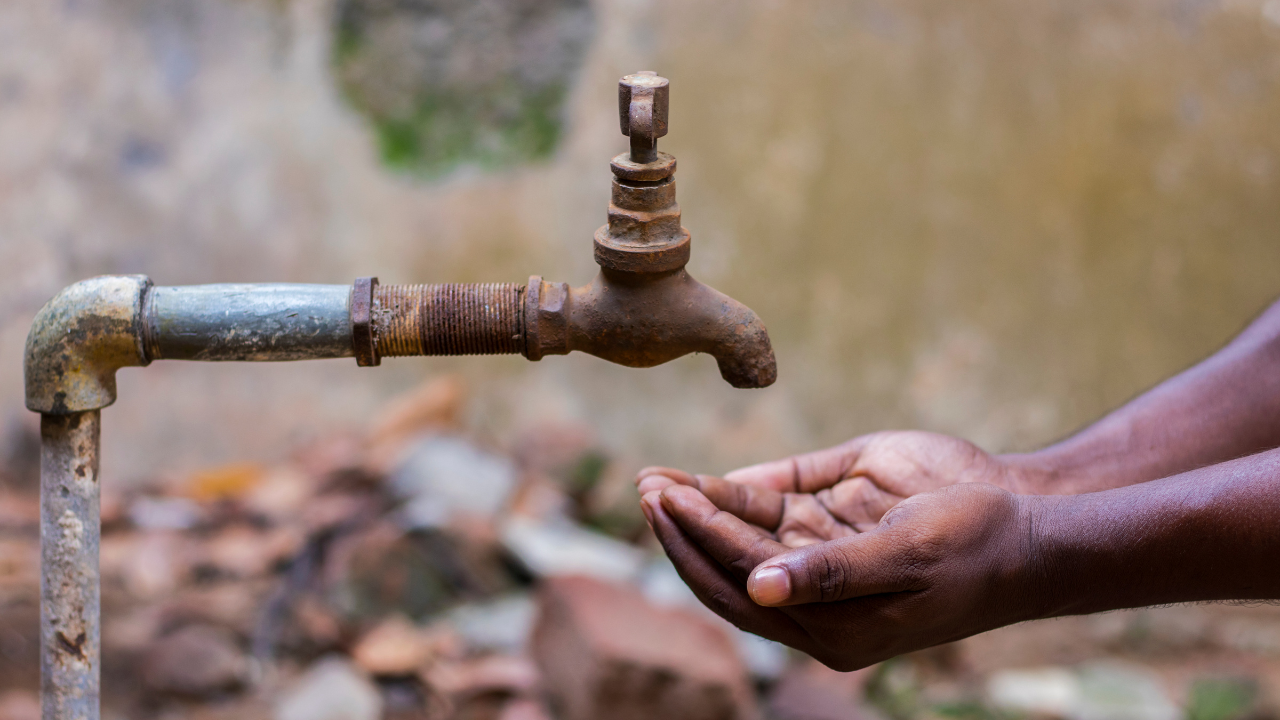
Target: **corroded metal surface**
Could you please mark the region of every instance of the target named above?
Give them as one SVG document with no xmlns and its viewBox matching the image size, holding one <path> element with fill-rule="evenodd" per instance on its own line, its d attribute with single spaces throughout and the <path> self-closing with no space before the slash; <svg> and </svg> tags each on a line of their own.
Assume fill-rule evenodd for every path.
<svg viewBox="0 0 1280 720">
<path fill-rule="evenodd" d="M 715 356 L 723 378 L 736 388 L 763 388 L 776 381 L 776 363 L 765 326 L 749 308 L 692 278 L 683 268 L 663 273 L 624 273 L 603 268 L 591 284 L 578 288 L 537 280 L 537 291 L 530 290 L 527 358 L 536 360 L 543 356 L 580 351 L 629 367 L 653 367 L 690 353 L 699 352 Z"/>
<path fill-rule="evenodd" d="M 372 315 L 374 291 L 378 284 L 377 277 L 364 277 L 355 279 L 351 291 L 350 316 L 353 350 L 358 366 L 376 366 L 380 364 L 375 341 Z"/>
<path fill-rule="evenodd" d="M 522 353 L 524 347 L 524 286 L 512 284 L 430 284 L 426 285 L 385 285 L 374 288 L 372 313 L 374 342 L 378 356 L 508 354 Z"/>
<path fill-rule="evenodd" d="M 623 77 L 619 83 L 619 117 L 622 134 L 630 138 L 631 160 L 637 163 L 651 163 L 657 160 L 656 141 L 668 133 L 669 96 L 669 81 L 652 71 L 642 71 Z"/>
<path fill-rule="evenodd" d="M 353 357 L 350 303 L 353 288 L 348 285 L 281 284 L 213 284 L 176 287 L 153 286 L 146 295 L 142 326 L 146 356 L 149 360 L 168 359 L 208 361 L 284 361 Z"/>
<path fill-rule="evenodd" d="M 570 289 L 534 278 L 530 285 L 526 314 L 529 320 L 526 356 L 532 359 L 579 350 L 631 367 L 650 367 L 694 351 L 715 356 L 724 379 L 739 388 L 767 387 L 777 379 L 776 363 L 765 326 L 748 307 L 696 281 L 684 270 L 691 253 L 690 233 L 681 226 L 681 212 L 676 200 L 675 157 L 656 151 L 656 139 L 668 133 L 669 81 L 649 71 L 623 77 L 619 85 L 619 119 L 623 134 L 631 137 L 631 153 L 616 156 L 610 164 L 614 177 L 606 224 L 594 236 L 595 258 L 602 271 L 589 286 Z"/>
<path fill-rule="evenodd" d="M 147 365 L 141 345 L 139 329 L 142 299 L 151 282 L 142 276 L 104 276 L 86 280 L 67 287 L 46 304 L 36 315 L 27 339 L 24 361 L 26 405 L 31 411 L 49 414 L 66 414 L 102 408 L 116 400 L 115 371 L 121 367 Z"/>
<path fill-rule="evenodd" d="M 99 716 L 100 650 L 99 613 L 99 464 L 100 410 L 42 416 L 41 491 L 41 655 L 43 720 L 96 720 Z"/>
</svg>

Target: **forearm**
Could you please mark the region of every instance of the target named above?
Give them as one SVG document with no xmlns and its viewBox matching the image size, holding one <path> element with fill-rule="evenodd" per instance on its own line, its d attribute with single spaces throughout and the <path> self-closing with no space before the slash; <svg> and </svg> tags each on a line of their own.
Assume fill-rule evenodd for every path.
<svg viewBox="0 0 1280 720">
<path fill-rule="evenodd" d="M 1062 494 L 1098 491 L 1168 476 L 1280 446 L 1280 303 L 1275 303 L 1231 343 L 1205 361 L 1155 387 L 1074 436 L 1038 452 L 1004 457 L 1009 464 L 1028 469 L 1040 480 L 1036 492 Z"/>
<path fill-rule="evenodd" d="M 1036 605 L 1033 617 L 1048 617 L 1179 602 L 1237 599 L 1280 599 L 1280 450 L 1274 450 L 1152 482 L 1107 491 L 1075 496 L 1025 496 L 1020 500 L 1026 507 L 1028 596 Z"/>
</svg>

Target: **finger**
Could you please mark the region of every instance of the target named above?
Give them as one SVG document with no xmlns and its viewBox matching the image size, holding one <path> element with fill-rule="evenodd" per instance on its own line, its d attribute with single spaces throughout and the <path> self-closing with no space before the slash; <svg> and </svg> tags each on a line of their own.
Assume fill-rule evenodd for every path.
<svg viewBox="0 0 1280 720">
<path fill-rule="evenodd" d="M 639 471 L 635 480 L 637 489 L 642 496 L 650 492 L 659 491 L 673 484 L 682 484 L 697 487 L 697 481 L 694 475 L 679 469 L 657 466 L 650 466 Z"/>
<path fill-rule="evenodd" d="M 689 539 L 663 507 L 656 493 L 652 493 L 642 498 L 648 516 L 652 518 L 655 533 L 680 576 L 703 604 L 717 614 L 743 630 L 802 649 L 810 646 L 811 638 L 795 621 L 780 611 L 759 606 L 751 600 L 741 583 L 733 578 L 700 548 Z"/>
<path fill-rule="evenodd" d="M 637 490 L 642 497 L 647 494 L 663 490 L 667 487 L 677 484 L 675 480 L 662 475 L 651 475 L 637 481 Z"/>
<path fill-rule="evenodd" d="M 814 492 L 832 485 L 845 478 L 856 462 L 860 453 L 872 436 L 861 436 L 838 446 L 735 470 L 725 475 L 724 479 L 737 483 L 774 490 L 780 492 Z"/>
<path fill-rule="evenodd" d="M 637 477 L 637 488 L 642 496 L 678 484 L 696 488 L 720 509 L 733 514 L 751 524 L 756 525 L 771 532 L 776 528 L 781 520 L 784 506 L 781 492 L 731 482 L 709 475 L 695 475 L 676 469 L 655 466 L 642 469 Z"/>
<path fill-rule="evenodd" d="M 719 509 L 732 514 L 746 522 L 772 531 L 776 529 L 783 518 L 784 500 L 782 493 L 770 489 L 741 484 L 706 475 L 698 475 L 694 486 Z"/>
<path fill-rule="evenodd" d="M 685 471 L 674 468 L 659 466 L 650 466 L 642 469 L 637 473 L 636 482 L 638 484 L 647 477 L 657 475 L 666 477 L 682 484 L 691 485 L 695 484 L 695 480 L 693 475 Z"/>
<path fill-rule="evenodd" d="M 787 547 L 762 534 L 739 518 L 718 508 L 700 492 L 684 486 L 672 486 L 658 494 L 663 508 L 669 513 L 688 537 L 741 583 L 746 581 L 752 570 L 762 562 L 787 550 Z"/>
<path fill-rule="evenodd" d="M 749 594 L 759 604 L 772 607 L 831 602 L 878 594 L 924 589 L 921 570 L 911 556 L 910 549 L 898 533 L 879 530 L 795 549 L 767 560 L 753 570 L 747 584 Z"/>
</svg>

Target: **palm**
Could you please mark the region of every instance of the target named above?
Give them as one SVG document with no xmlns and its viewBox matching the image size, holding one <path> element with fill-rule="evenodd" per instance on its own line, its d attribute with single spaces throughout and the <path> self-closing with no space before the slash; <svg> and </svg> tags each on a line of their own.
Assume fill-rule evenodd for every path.
<svg viewBox="0 0 1280 720">
<path fill-rule="evenodd" d="M 969 442 L 944 435 L 912 431 L 870 434 L 833 448 L 735 471 L 722 480 L 657 467 L 642 471 L 639 481 L 642 494 L 670 482 L 696 486 L 720 508 L 762 528 L 787 546 L 798 547 L 867 531 L 875 527 L 887 511 L 908 497 L 958 483 L 983 482 L 1011 489 L 1015 485 L 1012 468 Z"/>
</svg>

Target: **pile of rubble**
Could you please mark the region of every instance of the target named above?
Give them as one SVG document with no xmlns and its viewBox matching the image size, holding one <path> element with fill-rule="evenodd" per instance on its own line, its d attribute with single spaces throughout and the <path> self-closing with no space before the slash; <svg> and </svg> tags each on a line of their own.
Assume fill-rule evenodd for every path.
<svg viewBox="0 0 1280 720">
<path fill-rule="evenodd" d="M 628 468 L 613 467 L 584 427 L 545 425 L 521 434 L 502 452 L 460 424 L 466 393 L 457 379 L 444 377 L 393 402 L 370 431 L 311 442 L 279 466 L 230 465 L 124 492 L 108 480 L 103 489 L 103 717 L 137 720 L 581 720 L 661 718 L 668 720 L 997 720 L 1020 717 L 1102 720 L 1250 720 L 1274 717 L 1280 683 L 1280 608 L 1176 608 L 1061 620 L 1000 630 L 849 674 L 836 673 L 781 646 L 738 631 L 700 606 L 645 529 Z M 0 471 L 0 720 L 38 719 L 38 509 L 29 441 Z"/>
<path fill-rule="evenodd" d="M 479 718 L 584 720 L 603 717 L 722 719 L 758 717 L 757 680 L 777 677 L 789 659 L 784 648 L 741 633 L 701 609 L 649 539 L 628 477 L 613 473 L 585 429 L 559 426 L 526 433 L 504 454 L 473 440 L 458 424 L 466 393 L 459 381 L 445 377 L 394 402 L 368 434 L 332 437 L 305 447 L 280 466 L 230 465 L 140 491 L 104 486 L 102 538 L 104 717 L 341 720 Z M 38 593 L 35 499 L 5 495 L 0 555 L 25 558 L 22 569 L 0 569 L 0 591 L 14 614 L 0 631 L 26 634 L 19 654 L 26 669 L 37 661 L 33 622 Z M 15 681 L 23 691 L 0 695 L 0 716 L 20 717 L 34 706 L 33 675 Z"/>
</svg>

